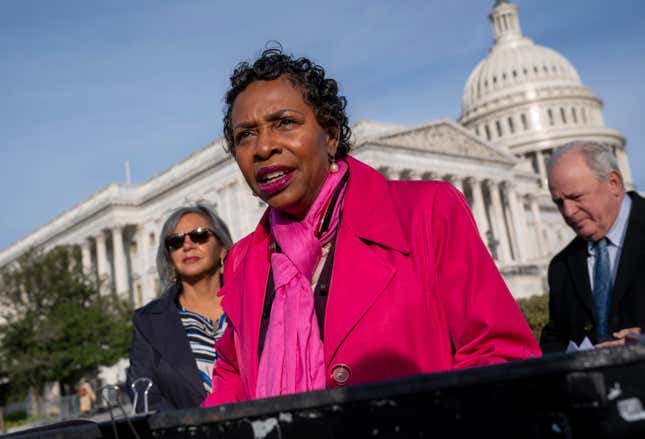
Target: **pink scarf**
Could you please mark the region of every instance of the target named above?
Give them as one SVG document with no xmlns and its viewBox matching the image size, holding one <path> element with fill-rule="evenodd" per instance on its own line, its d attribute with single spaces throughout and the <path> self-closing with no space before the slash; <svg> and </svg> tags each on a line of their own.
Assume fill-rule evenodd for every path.
<svg viewBox="0 0 645 439">
<path fill-rule="evenodd" d="M 299 222 L 272 208 L 269 214 L 271 233 L 282 252 L 271 254 L 271 264 L 275 286 L 275 297 L 272 305 L 268 330 L 259 366 L 256 397 L 264 398 L 325 388 L 325 371 L 323 346 L 315 313 L 313 292 L 311 286 L 312 275 L 322 255 L 322 245 L 332 239 L 339 221 L 339 214 L 342 202 L 342 193 L 335 205 L 330 224 L 320 237 L 314 236 L 326 212 L 328 203 L 347 169 L 346 163 L 338 161 L 339 172 L 329 173 L 316 199 L 304 219 Z"/>
</svg>

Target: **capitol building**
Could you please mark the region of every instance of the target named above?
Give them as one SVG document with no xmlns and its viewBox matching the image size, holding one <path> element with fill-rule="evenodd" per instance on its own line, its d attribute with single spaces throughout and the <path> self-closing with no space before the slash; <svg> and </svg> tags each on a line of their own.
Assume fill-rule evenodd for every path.
<svg viewBox="0 0 645 439">
<path fill-rule="evenodd" d="M 445 119 L 411 127 L 376 121 L 358 121 L 353 125 L 354 141 L 353 155 L 377 169 L 389 179 L 434 179 L 448 181 L 463 192 L 470 205 L 481 234 L 514 296 L 519 297 L 546 292 L 546 269 L 549 259 L 573 237 L 551 200 L 546 184 L 545 164 L 555 147 L 573 140 L 592 140 L 609 146 L 616 156 L 628 188 L 633 187 L 623 134 L 604 125 L 601 99 L 583 84 L 574 66 L 558 52 L 536 44 L 522 34 L 517 6 L 506 1 L 497 0 L 490 17 L 495 40 L 487 56 L 474 68 L 464 87 L 461 114 L 457 121 Z M 208 203 L 228 223 L 235 241 L 253 230 L 267 205 L 252 195 L 234 161 L 224 149 L 224 138 L 218 139 L 142 184 L 111 184 L 14 244 L 0 252 L 0 267 L 10 264 L 31 247 L 48 248 L 63 244 L 79 244 L 82 250 L 84 268 L 106 280 L 103 289 L 129 298 L 137 308 L 158 296 L 161 287 L 156 273 L 155 258 L 162 224 L 174 208 L 197 202 Z"/>
</svg>

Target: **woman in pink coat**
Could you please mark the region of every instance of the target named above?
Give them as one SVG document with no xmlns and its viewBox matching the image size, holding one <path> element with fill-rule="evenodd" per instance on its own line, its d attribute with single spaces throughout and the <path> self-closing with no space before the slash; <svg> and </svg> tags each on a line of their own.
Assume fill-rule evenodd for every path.
<svg viewBox="0 0 645 439">
<path fill-rule="evenodd" d="M 253 64 L 241 63 L 232 75 L 223 129 L 230 149 L 252 191 L 270 205 L 256 229 L 232 248 L 226 263 L 223 306 L 230 322 L 227 330 L 216 346 L 219 356 L 213 379 L 213 393 L 204 401 L 203 406 L 390 379 L 408 375 L 487 365 L 540 355 L 539 347 L 482 242 L 464 196 L 447 183 L 424 181 L 386 181 L 376 170 L 348 156 L 350 132 L 345 111 L 346 99 L 338 94 L 336 81 L 325 77 L 324 70 L 305 58 L 295 59 L 276 49 L 268 49 Z"/>
</svg>

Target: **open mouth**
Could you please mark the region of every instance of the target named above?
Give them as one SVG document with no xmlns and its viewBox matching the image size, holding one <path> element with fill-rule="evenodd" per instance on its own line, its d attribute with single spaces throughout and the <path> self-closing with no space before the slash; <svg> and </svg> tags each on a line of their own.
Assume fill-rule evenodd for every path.
<svg viewBox="0 0 645 439">
<path fill-rule="evenodd" d="M 257 180 L 261 183 L 272 183 L 277 181 L 288 173 L 285 169 L 284 170 L 272 172 Z"/>
<path fill-rule="evenodd" d="M 269 166 L 260 169 L 255 176 L 260 189 L 264 194 L 269 195 L 279 192 L 285 188 L 288 185 L 292 178 L 294 169 L 286 166 Z"/>
</svg>

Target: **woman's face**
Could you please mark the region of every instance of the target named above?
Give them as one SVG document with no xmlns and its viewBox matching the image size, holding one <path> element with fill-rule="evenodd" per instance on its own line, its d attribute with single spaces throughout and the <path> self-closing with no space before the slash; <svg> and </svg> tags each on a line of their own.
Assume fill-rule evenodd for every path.
<svg viewBox="0 0 645 439">
<path fill-rule="evenodd" d="M 219 266 L 220 258 L 224 257 L 226 253 L 226 249 L 213 234 L 209 234 L 208 240 L 201 244 L 194 243 L 188 235 L 184 236 L 184 241 L 182 246 L 176 249 L 169 249 L 173 265 L 183 280 L 187 280 L 200 278 L 208 274 L 215 274 Z M 173 233 L 187 233 L 198 228 L 210 228 L 206 219 L 201 215 L 194 213 L 187 213 L 181 217 L 175 228 Z"/>
<path fill-rule="evenodd" d="M 337 130 L 325 130 L 318 124 L 312 107 L 304 101 L 301 90 L 292 84 L 285 76 L 273 80 L 252 82 L 234 101 L 231 116 L 235 148 L 235 158 L 248 184 L 254 192 L 271 206 L 301 220 L 305 216 L 316 197 L 328 173 L 329 157 L 335 154 L 338 143 Z"/>
</svg>

